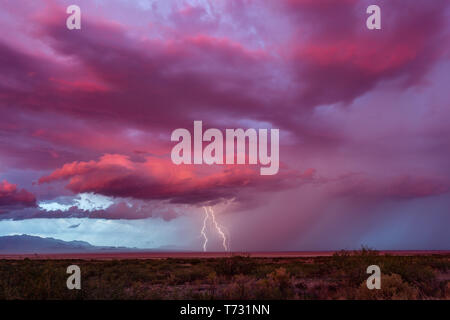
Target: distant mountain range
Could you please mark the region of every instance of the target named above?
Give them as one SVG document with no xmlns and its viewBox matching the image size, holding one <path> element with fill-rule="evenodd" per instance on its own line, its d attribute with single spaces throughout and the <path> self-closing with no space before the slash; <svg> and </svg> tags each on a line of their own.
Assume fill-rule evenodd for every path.
<svg viewBox="0 0 450 320">
<path fill-rule="evenodd" d="M 31 254 L 38 253 L 36 254 L 49 253 L 85 253 L 108 252 L 118 252 L 141 251 L 141 249 L 134 248 L 120 247 L 96 246 L 84 241 L 65 241 L 57 239 L 34 236 L 23 234 L 24 235 L 2 236 L 0 238 L 0 254 Z"/>
</svg>

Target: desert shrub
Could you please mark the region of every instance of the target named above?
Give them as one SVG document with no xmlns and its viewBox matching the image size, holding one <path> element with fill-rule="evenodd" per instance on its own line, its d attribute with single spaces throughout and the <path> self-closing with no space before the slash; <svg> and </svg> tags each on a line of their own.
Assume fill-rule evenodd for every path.
<svg viewBox="0 0 450 320">
<path fill-rule="evenodd" d="M 224 299 L 232 299 L 245 300 L 254 299 L 254 293 L 253 291 L 255 287 L 256 282 L 254 278 L 248 276 L 242 275 L 237 275 L 233 277 L 233 282 L 225 287 L 222 294 Z"/>
<path fill-rule="evenodd" d="M 257 280 L 255 278 L 244 275 L 238 275 L 233 278 L 233 282 L 223 290 L 223 297 L 226 299 L 291 299 L 295 297 L 295 288 L 293 282 L 293 280 L 284 268 L 279 268 L 266 276 L 265 278 Z"/>
<path fill-rule="evenodd" d="M 450 281 L 447 281 L 445 286 L 444 293 L 443 297 L 448 300 L 450 300 Z"/>
<path fill-rule="evenodd" d="M 436 272 L 430 266 L 418 261 L 413 257 L 398 257 L 401 259 L 390 259 L 383 264 L 382 269 L 385 272 L 399 274 L 405 281 L 414 286 L 419 290 L 419 294 L 424 297 L 429 296 L 435 296 L 441 292 L 440 284 L 436 277 Z"/>
<path fill-rule="evenodd" d="M 302 298 L 308 300 L 322 300 L 331 299 L 332 297 L 332 293 L 334 294 L 336 290 L 335 287 L 324 281 L 317 281 L 319 282 L 313 284 L 308 288 L 302 292 Z"/>
<path fill-rule="evenodd" d="M 415 287 L 404 281 L 400 275 L 396 274 L 382 276 L 381 281 L 381 289 L 377 289 L 369 290 L 367 287 L 366 282 L 362 283 L 356 293 L 355 299 L 370 300 L 409 300 L 418 298 L 418 291 Z"/>
<path fill-rule="evenodd" d="M 258 299 L 290 299 L 294 298 L 295 294 L 295 287 L 293 283 L 293 280 L 290 275 L 285 268 L 281 267 L 271 273 L 267 275 L 267 277 L 263 279 L 258 280 L 256 284 L 255 297 Z"/>
<path fill-rule="evenodd" d="M 163 272 L 165 279 L 159 283 L 168 283 L 176 285 L 181 285 L 187 283 L 205 280 L 210 272 L 211 272 L 210 268 L 201 265 L 192 266 L 187 268 L 185 267 L 174 268 L 171 272 Z"/>
<path fill-rule="evenodd" d="M 268 274 L 272 272 L 277 269 L 278 266 L 274 264 L 266 264 L 260 263 L 256 265 L 255 269 L 252 273 L 253 276 L 258 279 L 263 278 Z"/>
<path fill-rule="evenodd" d="M 215 266 L 215 270 L 218 275 L 231 276 L 240 274 L 247 275 L 255 272 L 257 265 L 253 258 L 241 256 L 233 256 L 235 257 L 225 258 L 220 259 Z"/>
<path fill-rule="evenodd" d="M 295 260 L 294 262 L 286 262 L 283 266 L 292 276 L 299 277 L 304 277 L 305 275 L 305 273 L 304 268 L 305 270 L 304 264 L 303 262 L 299 260 Z"/>
</svg>

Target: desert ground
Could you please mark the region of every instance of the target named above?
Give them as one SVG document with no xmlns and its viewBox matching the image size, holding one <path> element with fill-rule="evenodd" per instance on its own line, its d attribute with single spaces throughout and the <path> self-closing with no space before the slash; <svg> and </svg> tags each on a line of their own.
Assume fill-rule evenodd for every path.
<svg viewBox="0 0 450 320">
<path fill-rule="evenodd" d="M 0 256 L 0 299 L 28 300 L 43 299 L 77 299 L 94 300 L 117 299 L 129 300 L 156 299 L 243 299 L 303 299 L 307 300 L 326 299 L 450 299 L 450 251 L 388 251 L 380 252 L 368 249 L 355 251 L 324 252 L 244 253 L 164 253 L 158 252 L 46 255 L 16 255 Z M 66 286 L 67 275 L 66 268 L 74 263 L 81 268 L 82 290 L 68 290 Z M 365 282 L 369 276 L 366 272 L 368 265 L 378 265 L 382 273 L 380 290 L 369 290 Z"/>
<path fill-rule="evenodd" d="M 99 252 L 93 253 L 39 254 L 0 254 L 0 260 L 6 259 L 9 260 L 21 260 L 25 259 L 38 260 L 113 260 L 140 259 L 159 259 L 178 258 L 182 259 L 197 258 L 227 258 L 237 256 L 242 256 L 256 258 L 284 258 L 307 257 L 321 257 L 332 256 L 340 253 L 336 251 L 302 251 L 270 252 L 162 252 L 141 251 L 137 252 Z M 446 254 L 450 255 L 450 251 L 444 250 L 389 250 L 387 251 L 377 251 L 377 254 L 382 255 L 404 256 L 421 255 L 427 255 Z"/>
</svg>

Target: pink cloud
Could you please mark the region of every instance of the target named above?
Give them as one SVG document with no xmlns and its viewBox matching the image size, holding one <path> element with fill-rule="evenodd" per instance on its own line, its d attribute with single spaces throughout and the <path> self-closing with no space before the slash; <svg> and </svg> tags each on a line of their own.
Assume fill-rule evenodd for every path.
<svg viewBox="0 0 450 320">
<path fill-rule="evenodd" d="M 328 1 L 283 1 L 280 5 L 298 26 L 286 54 L 292 61 L 292 67 L 297 70 L 298 81 L 302 87 L 298 102 L 305 107 L 314 107 L 321 104 L 347 103 L 369 91 L 382 81 L 402 79 L 405 87 L 421 84 L 425 75 L 448 49 L 448 35 L 445 28 L 446 18 L 445 9 L 447 5 L 444 0 L 427 4 L 407 5 L 408 15 L 404 14 L 404 3 L 392 1 L 380 3 L 383 14 L 383 28 L 375 33 L 365 28 L 365 5 L 356 1 Z"/>
<path fill-rule="evenodd" d="M 62 180 L 68 180 L 66 187 L 74 193 L 93 192 L 108 196 L 149 200 L 169 200 L 175 203 L 197 204 L 212 203 L 222 200 L 234 198 L 241 198 L 239 192 L 245 189 L 264 191 L 276 191 L 300 183 L 314 182 L 314 170 L 310 169 L 302 173 L 289 170 L 274 176 L 259 176 L 257 168 L 234 165 L 229 165 L 224 168 L 202 166 L 201 169 L 193 165 L 174 165 L 170 160 L 153 157 L 148 157 L 143 161 L 132 161 L 128 156 L 106 154 L 97 161 L 79 162 L 68 163 L 50 174 L 39 179 L 39 184 L 49 183 Z"/>
<path fill-rule="evenodd" d="M 5 180 L 0 183 L 0 213 L 15 209 L 30 207 L 36 207 L 36 198 L 33 194 L 28 191 L 24 189 L 18 189 L 16 184 L 12 184 Z"/>
</svg>

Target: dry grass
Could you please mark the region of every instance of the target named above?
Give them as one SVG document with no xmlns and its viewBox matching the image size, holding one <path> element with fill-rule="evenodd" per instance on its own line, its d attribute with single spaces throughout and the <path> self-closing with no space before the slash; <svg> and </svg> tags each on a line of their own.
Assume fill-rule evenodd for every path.
<svg viewBox="0 0 450 320">
<path fill-rule="evenodd" d="M 242 256 L 223 258 L 195 259 L 127 260 L 99 261 L 73 260 L 0 260 L 0 299 L 450 299 L 450 255 L 433 255 L 399 256 L 379 255 L 376 251 L 365 249 L 351 252 L 343 251 L 329 257 L 303 258 L 253 258 Z M 82 272 L 82 290 L 67 290 L 66 285 L 66 267 L 71 264 L 78 264 Z M 379 265 L 382 271 L 382 290 L 367 290 L 365 283 L 367 278 L 366 267 L 373 264 Z"/>
</svg>

